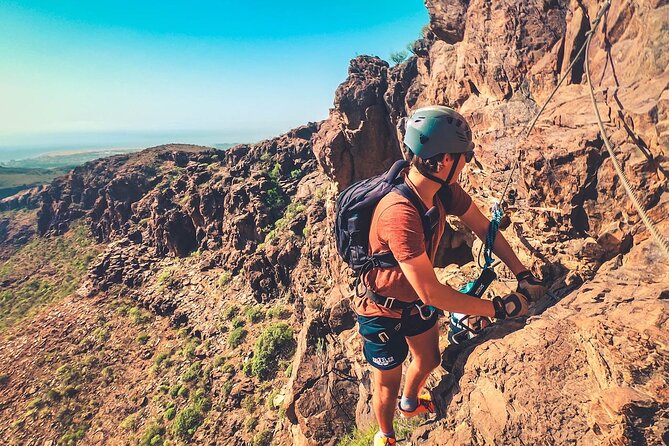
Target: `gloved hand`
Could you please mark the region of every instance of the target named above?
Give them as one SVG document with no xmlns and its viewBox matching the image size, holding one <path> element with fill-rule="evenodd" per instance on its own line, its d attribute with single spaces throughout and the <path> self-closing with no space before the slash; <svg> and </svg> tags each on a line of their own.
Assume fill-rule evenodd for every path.
<svg viewBox="0 0 669 446">
<path fill-rule="evenodd" d="M 544 296 L 546 289 L 541 281 L 536 278 L 529 270 L 520 272 L 516 277 L 518 282 L 517 291 L 521 293 L 531 302 L 535 302 Z"/>
<path fill-rule="evenodd" d="M 529 305 L 528 300 L 524 295 L 517 292 L 513 292 L 503 297 L 494 297 L 492 301 L 495 311 L 495 319 L 504 319 L 521 317 L 527 315 L 529 311 Z"/>
</svg>

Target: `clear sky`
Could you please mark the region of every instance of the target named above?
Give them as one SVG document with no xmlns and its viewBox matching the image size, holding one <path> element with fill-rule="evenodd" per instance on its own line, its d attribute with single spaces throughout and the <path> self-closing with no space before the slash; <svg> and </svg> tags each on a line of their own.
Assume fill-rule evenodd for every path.
<svg viewBox="0 0 669 446">
<path fill-rule="evenodd" d="M 252 141 L 272 136 L 306 122 L 326 118 L 337 85 L 345 79 L 349 60 L 359 54 L 373 54 L 387 60 L 391 52 L 401 50 L 418 36 L 429 19 L 422 0 L 342 0 L 335 2 L 292 1 L 121 1 L 0 1 L 0 148 L 77 143 L 88 144 L 132 145 L 134 141 L 162 137 L 202 143 L 202 137 L 221 142 Z"/>
</svg>

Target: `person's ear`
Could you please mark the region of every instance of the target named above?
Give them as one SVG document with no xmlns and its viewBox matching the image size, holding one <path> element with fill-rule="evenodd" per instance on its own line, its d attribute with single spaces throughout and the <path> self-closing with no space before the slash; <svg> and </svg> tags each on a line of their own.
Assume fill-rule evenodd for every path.
<svg viewBox="0 0 669 446">
<path fill-rule="evenodd" d="M 445 164 L 449 162 L 453 163 L 453 158 L 452 154 L 448 153 L 444 153 L 443 156 L 441 163 Z"/>
</svg>

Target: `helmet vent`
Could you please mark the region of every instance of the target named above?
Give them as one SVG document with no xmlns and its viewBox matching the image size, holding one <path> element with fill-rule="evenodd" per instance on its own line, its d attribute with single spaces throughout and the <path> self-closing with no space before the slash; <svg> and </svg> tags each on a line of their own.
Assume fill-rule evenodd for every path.
<svg viewBox="0 0 669 446">
<path fill-rule="evenodd" d="M 453 123 L 454 118 L 449 116 L 449 117 L 446 118 L 448 123 L 451 124 Z"/>
<path fill-rule="evenodd" d="M 420 140 L 421 144 L 424 144 L 428 142 L 430 138 L 422 134 L 420 136 Z"/>
</svg>

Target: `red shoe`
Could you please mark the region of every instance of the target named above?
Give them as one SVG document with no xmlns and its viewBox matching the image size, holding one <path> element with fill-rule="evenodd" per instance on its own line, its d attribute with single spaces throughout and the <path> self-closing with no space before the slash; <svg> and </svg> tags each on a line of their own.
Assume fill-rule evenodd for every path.
<svg viewBox="0 0 669 446">
<path fill-rule="evenodd" d="M 418 404 L 416 408 L 412 411 L 407 411 L 402 409 L 400 404 L 398 401 L 398 409 L 402 418 L 410 418 L 418 415 L 425 414 L 436 414 L 436 406 L 432 400 L 429 392 L 426 391 L 418 397 Z"/>
</svg>

